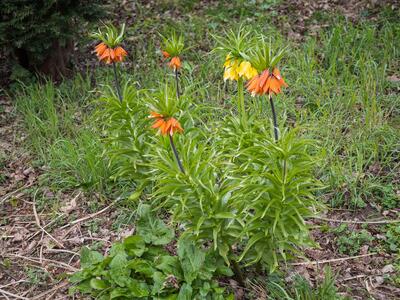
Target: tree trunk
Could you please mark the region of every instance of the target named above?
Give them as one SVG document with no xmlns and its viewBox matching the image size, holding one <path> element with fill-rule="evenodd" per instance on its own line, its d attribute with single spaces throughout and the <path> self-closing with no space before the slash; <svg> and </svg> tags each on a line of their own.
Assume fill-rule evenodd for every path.
<svg viewBox="0 0 400 300">
<path fill-rule="evenodd" d="M 70 59 L 74 49 L 72 40 L 69 40 L 64 47 L 60 45 L 59 41 L 55 41 L 49 51 L 48 55 L 44 61 L 41 66 L 39 66 L 37 70 L 41 73 L 51 77 L 52 79 L 57 81 L 63 78 L 63 76 L 67 76 L 71 71 L 69 67 L 70 63 Z"/>
<path fill-rule="evenodd" d="M 62 79 L 62 77 L 69 75 L 71 71 L 70 66 L 70 59 L 74 49 L 74 45 L 72 40 L 70 40 L 65 43 L 65 46 L 61 46 L 60 41 L 55 41 L 49 50 L 47 55 L 42 63 L 37 64 L 30 54 L 24 49 L 16 49 L 14 53 L 20 65 L 26 69 L 32 72 L 41 74 L 49 77 L 53 80 L 58 81 Z"/>
</svg>

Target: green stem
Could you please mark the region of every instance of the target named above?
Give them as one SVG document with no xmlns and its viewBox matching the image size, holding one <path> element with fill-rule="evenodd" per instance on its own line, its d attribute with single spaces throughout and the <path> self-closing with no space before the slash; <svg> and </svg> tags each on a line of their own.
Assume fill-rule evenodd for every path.
<svg viewBox="0 0 400 300">
<path fill-rule="evenodd" d="M 238 264 L 234 257 L 233 251 L 231 247 L 230 249 L 230 254 L 231 258 L 230 261 L 232 265 L 234 274 L 235 274 L 236 281 L 238 282 L 240 286 L 245 287 L 244 277 Z"/>
<path fill-rule="evenodd" d="M 185 174 L 185 172 L 183 166 L 181 162 L 177 151 L 173 141 L 173 136 L 169 134 L 169 138 L 172 150 L 173 150 L 174 155 L 176 159 L 181 172 L 184 174 Z"/>
<path fill-rule="evenodd" d="M 239 78 L 238 81 L 238 110 L 242 120 L 245 126 L 247 125 L 247 117 L 245 108 L 244 97 L 244 83 L 242 78 Z"/>
<path fill-rule="evenodd" d="M 115 62 L 113 60 L 113 65 L 114 77 L 117 93 L 119 99 L 122 104 L 122 97 L 121 93 L 120 84 L 118 78 L 117 70 Z"/>
<path fill-rule="evenodd" d="M 240 285 L 240 286 L 245 287 L 245 285 L 243 275 L 241 271 L 237 262 L 233 260 L 232 263 L 232 264 L 234 271 L 236 279 Z"/>
<path fill-rule="evenodd" d="M 273 100 L 271 95 L 269 95 L 269 99 L 271 107 L 273 117 L 274 131 L 275 141 L 277 142 L 279 138 L 278 133 L 277 117 L 276 114 Z"/>
</svg>

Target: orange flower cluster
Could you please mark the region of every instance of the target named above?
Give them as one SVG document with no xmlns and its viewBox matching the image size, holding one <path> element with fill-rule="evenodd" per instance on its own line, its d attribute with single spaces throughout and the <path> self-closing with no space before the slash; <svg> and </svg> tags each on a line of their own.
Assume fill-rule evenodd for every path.
<svg viewBox="0 0 400 300">
<path fill-rule="evenodd" d="M 156 112 L 151 112 L 149 118 L 151 118 L 155 119 L 155 121 L 152 126 L 152 128 L 157 129 L 159 129 L 160 133 L 164 136 L 168 134 L 172 136 L 175 132 L 179 133 L 183 133 L 183 129 L 180 124 L 175 118 L 171 117 L 166 120 L 164 116 L 163 115 Z"/>
<path fill-rule="evenodd" d="M 173 56 L 168 64 L 169 67 L 174 70 L 179 70 L 181 67 L 181 61 L 179 57 L 178 56 Z M 164 59 L 165 60 L 170 58 L 171 57 L 169 53 L 165 51 L 162 51 L 162 52 Z"/>
<path fill-rule="evenodd" d="M 288 87 L 281 75 L 278 69 L 274 68 L 272 72 L 267 69 L 262 72 L 261 74 L 256 76 L 249 81 L 246 86 L 248 91 L 252 93 L 253 96 L 258 95 L 262 95 L 267 94 L 271 95 L 273 93 L 276 95 L 281 92 L 281 87 Z"/>
<path fill-rule="evenodd" d="M 95 47 L 95 50 L 96 54 L 100 61 L 104 61 L 105 63 L 110 64 L 113 62 L 122 62 L 125 56 L 127 56 L 127 52 L 121 47 L 119 46 L 113 49 L 108 47 L 105 43 L 102 42 Z"/>
</svg>

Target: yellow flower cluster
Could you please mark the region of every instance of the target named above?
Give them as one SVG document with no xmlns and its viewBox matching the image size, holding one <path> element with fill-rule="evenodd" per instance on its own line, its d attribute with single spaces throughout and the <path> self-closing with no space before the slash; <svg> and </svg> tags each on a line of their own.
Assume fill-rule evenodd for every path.
<svg viewBox="0 0 400 300">
<path fill-rule="evenodd" d="M 257 70 L 253 67 L 252 66 L 250 62 L 244 60 L 239 63 L 239 59 L 232 59 L 230 55 L 227 55 L 226 60 L 224 64 L 225 69 L 224 74 L 224 80 L 228 80 L 227 79 L 236 81 L 240 78 L 244 78 L 245 80 L 249 80 L 256 76 L 258 74 Z"/>
</svg>

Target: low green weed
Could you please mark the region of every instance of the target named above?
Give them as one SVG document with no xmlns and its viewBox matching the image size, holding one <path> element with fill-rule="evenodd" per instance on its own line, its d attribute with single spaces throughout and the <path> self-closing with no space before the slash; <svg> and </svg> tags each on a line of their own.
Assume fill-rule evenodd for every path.
<svg viewBox="0 0 400 300">
<path fill-rule="evenodd" d="M 330 268 L 324 269 L 325 274 L 324 278 L 322 282 L 318 282 L 315 287 L 312 287 L 308 281 L 304 278 L 300 276 L 295 276 L 293 284 L 288 288 L 283 282 L 268 281 L 267 286 L 268 299 L 279 300 L 332 300 L 349 299 L 349 298 L 341 296 L 338 292 L 335 286 L 335 279 Z"/>
<path fill-rule="evenodd" d="M 226 296 L 225 290 L 219 286 L 216 280 L 217 276 L 231 276 L 232 272 L 224 264 L 213 252 L 198 248 L 193 242 L 185 239 L 180 239 L 177 245 L 177 255 L 171 254 L 163 247 L 173 241 L 174 233 L 159 219 L 152 214 L 148 205 L 140 205 L 139 210 L 139 220 L 137 226 L 137 234 L 126 238 L 123 242 L 113 244 L 108 255 L 104 257 L 101 253 L 83 248 L 81 254 L 81 264 L 82 270 L 74 274 L 69 280 L 75 285 L 71 288 L 70 293 L 79 292 L 85 294 L 89 294 L 97 299 L 150 299 L 175 299 L 179 300 L 190 299 L 208 299 L 212 300 L 233 299 L 233 296 Z"/>
<path fill-rule="evenodd" d="M 333 231 L 339 236 L 336 240 L 336 245 L 337 243 L 339 253 L 344 254 L 350 255 L 354 255 L 358 254 L 362 246 L 366 245 L 370 245 L 375 239 L 367 230 L 363 229 L 359 231 L 354 231 L 347 228 L 346 224 L 341 225 Z"/>
<path fill-rule="evenodd" d="M 25 273 L 26 273 L 29 280 L 29 283 L 33 285 L 43 284 L 49 277 L 49 275 L 45 270 L 34 267 L 31 267 L 27 266 L 24 268 Z"/>
<path fill-rule="evenodd" d="M 385 235 L 386 238 L 385 241 L 386 246 L 390 252 L 397 253 L 399 252 L 400 248 L 400 225 L 398 224 L 392 224 L 385 226 L 383 230 L 382 231 Z"/>
</svg>

